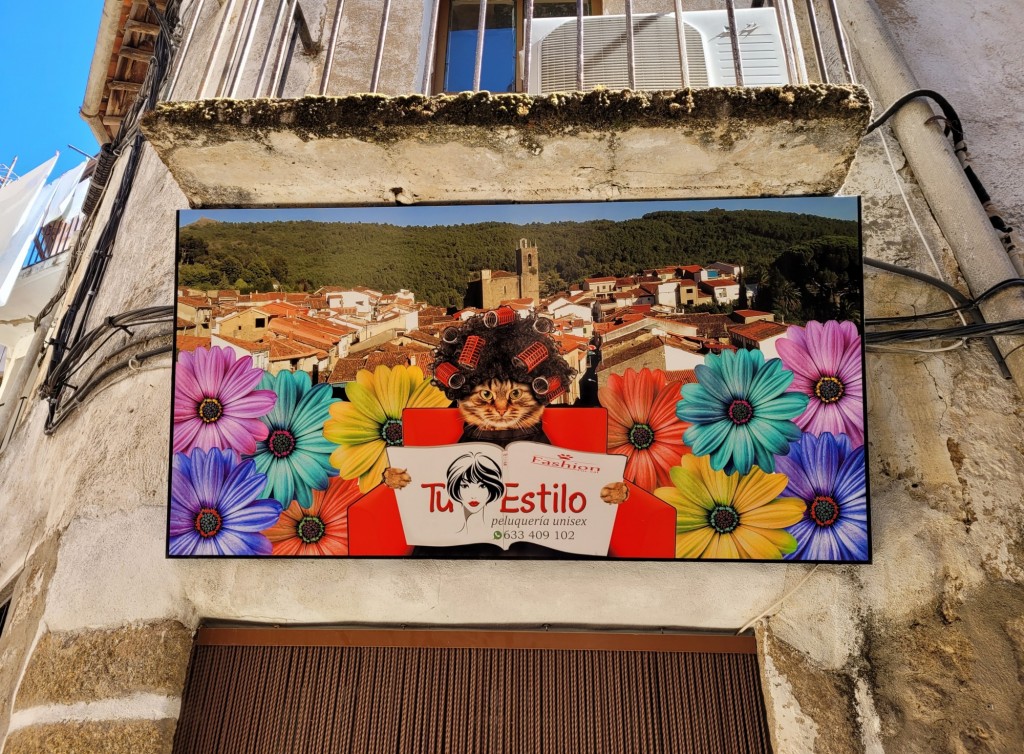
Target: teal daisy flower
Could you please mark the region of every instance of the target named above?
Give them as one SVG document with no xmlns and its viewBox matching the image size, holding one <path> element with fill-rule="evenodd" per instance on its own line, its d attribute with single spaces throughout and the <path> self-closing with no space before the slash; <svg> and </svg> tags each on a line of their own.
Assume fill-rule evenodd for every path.
<svg viewBox="0 0 1024 754">
<path fill-rule="evenodd" d="M 267 427 L 267 437 L 257 443 L 254 459 L 258 471 L 268 477 L 262 496 L 277 499 L 285 510 L 294 499 L 303 509 L 312 506 L 312 490 L 326 490 L 330 477 L 338 475 L 338 470 L 330 464 L 330 455 L 338 446 L 323 436 L 323 424 L 330 416 L 330 406 L 337 401 L 333 398 L 331 385 L 325 384 L 312 385 L 309 375 L 304 372 L 283 371 L 275 376 L 265 374 L 259 384 L 259 388 L 273 390 L 277 396 L 277 401 L 272 410 L 260 419 Z"/>
<path fill-rule="evenodd" d="M 774 456 L 788 454 L 790 443 L 800 439 L 801 430 L 792 420 L 804 411 L 809 399 L 804 393 L 786 392 L 794 379 L 794 373 L 783 368 L 781 360 L 775 357 L 766 362 L 760 350 L 737 350 L 706 356 L 705 364 L 696 366 L 697 383 L 684 385 L 681 389 L 682 400 L 677 403 L 676 414 L 678 418 L 691 424 L 682 437 L 696 456 L 708 455 L 712 469 L 747 474 L 755 464 L 766 472 L 774 472 Z"/>
</svg>

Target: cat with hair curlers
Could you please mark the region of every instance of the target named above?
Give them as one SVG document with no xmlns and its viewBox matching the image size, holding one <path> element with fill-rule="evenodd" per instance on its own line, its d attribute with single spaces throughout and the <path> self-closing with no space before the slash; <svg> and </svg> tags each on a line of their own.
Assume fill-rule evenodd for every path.
<svg viewBox="0 0 1024 754">
<path fill-rule="evenodd" d="M 551 444 L 543 429 L 543 415 L 548 404 L 565 393 L 564 386 L 570 385 L 575 372 L 559 354 L 558 344 L 548 335 L 551 323 L 532 314 L 524 317 L 517 316 L 507 322 L 496 322 L 494 317 L 475 315 L 460 325 L 447 328 L 441 343 L 436 349 L 434 366 L 435 382 L 456 404 L 463 422 L 463 433 L 458 442 L 488 442 L 504 448 L 511 443 L 520 441 Z M 601 490 L 601 498 L 605 503 L 616 504 L 626 501 L 628 489 L 624 483 L 615 481 Z M 384 473 L 383 482 L 393 489 L 402 489 L 412 481 L 406 469 L 388 468 Z M 473 359 L 465 358 L 466 351 L 472 351 Z"/>
</svg>

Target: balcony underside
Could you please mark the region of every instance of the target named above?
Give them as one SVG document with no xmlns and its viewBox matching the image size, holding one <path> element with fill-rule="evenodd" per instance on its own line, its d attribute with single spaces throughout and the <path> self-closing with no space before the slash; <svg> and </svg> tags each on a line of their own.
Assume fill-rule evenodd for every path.
<svg viewBox="0 0 1024 754">
<path fill-rule="evenodd" d="M 646 93 L 601 91 L 540 96 L 474 94 L 390 97 L 367 95 L 273 100 L 216 100 L 164 103 L 145 117 L 142 128 L 194 207 L 341 205 L 467 201 L 521 202 L 575 199 L 586 200 L 832 194 L 842 185 L 871 114 L 868 96 L 860 87 L 812 85 L 763 89 L 719 88 Z"/>
</svg>

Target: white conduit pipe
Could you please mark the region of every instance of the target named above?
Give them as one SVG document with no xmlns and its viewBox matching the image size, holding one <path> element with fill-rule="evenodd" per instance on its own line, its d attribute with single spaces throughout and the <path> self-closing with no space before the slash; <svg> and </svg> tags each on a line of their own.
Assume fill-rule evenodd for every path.
<svg viewBox="0 0 1024 754">
<path fill-rule="evenodd" d="M 936 114 L 925 100 L 917 99 L 908 103 L 889 120 L 941 231 L 951 248 L 970 291 L 975 296 L 1005 280 L 1019 277 L 942 131 L 941 123 L 925 123 Z M 909 92 L 921 88 L 900 52 L 873 0 L 858 0 L 845 4 L 843 20 L 861 66 L 883 107 Z M 1012 287 L 984 301 L 980 307 L 988 323 L 1024 318 L 1024 294 L 1020 288 Z M 1024 339 L 1018 336 L 997 336 L 995 340 L 1001 352 L 1007 356 L 1007 365 L 1020 391 L 1024 392 L 1024 347 L 1013 351 Z"/>
</svg>

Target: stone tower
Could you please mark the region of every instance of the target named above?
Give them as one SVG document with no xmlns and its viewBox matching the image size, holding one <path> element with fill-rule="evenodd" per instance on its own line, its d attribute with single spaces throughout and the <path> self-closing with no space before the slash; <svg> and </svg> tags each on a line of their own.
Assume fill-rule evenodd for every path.
<svg viewBox="0 0 1024 754">
<path fill-rule="evenodd" d="M 516 272 L 519 278 L 520 298 L 532 298 L 536 302 L 540 301 L 539 266 L 539 257 L 536 245 L 531 246 L 526 238 L 521 238 L 516 253 Z"/>
</svg>

